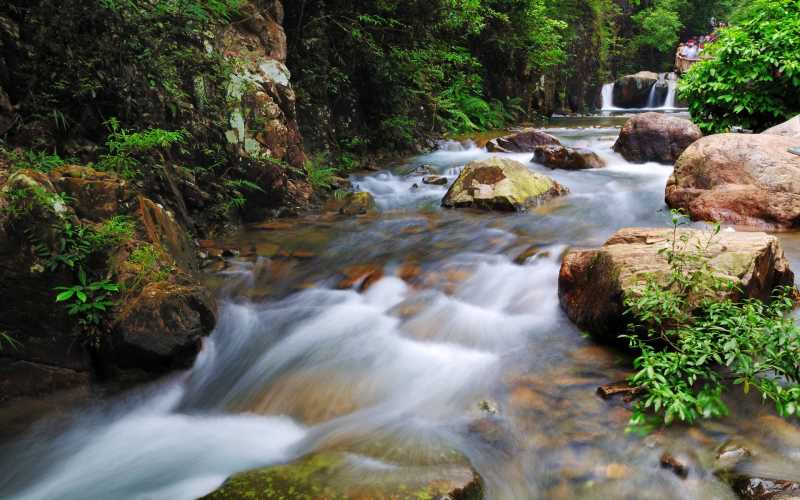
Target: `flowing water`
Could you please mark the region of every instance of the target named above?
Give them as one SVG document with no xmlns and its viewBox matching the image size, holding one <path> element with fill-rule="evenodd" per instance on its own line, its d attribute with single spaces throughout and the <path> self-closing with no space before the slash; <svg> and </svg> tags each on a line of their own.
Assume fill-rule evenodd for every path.
<svg viewBox="0 0 800 500">
<path fill-rule="evenodd" d="M 714 475 L 716 449 L 728 440 L 745 443 L 758 457 L 747 466 L 760 475 L 796 479 L 800 468 L 800 431 L 751 399 L 736 399 L 731 417 L 689 429 L 678 426 L 644 437 L 624 433 L 629 411 L 623 400 L 603 400 L 594 393 L 599 385 L 620 381 L 629 375 L 627 354 L 592 343 L 566 319 L 557 302 L 557 278 L 562 253 L 570 246 L 597 246 L 620 227 L 665 225 L 663 193 L 670 166 L 629 164 L 610 150 L 624 117 L 561 119 L 549 130 L 566 144 L 591 148 L 609 162 L 606 169 L 576 172 L 547 170 L 530 162 L 530 154 L 508 155 L 570 187 L 571 194 L 524 214 L 491 214 L 438 208 L 446 187 L 425 185 L 409 171 L 425 163 L 451 181 L 465 163 L 490 155 L 472 143 L 450 143 L 443 149 L 386 171 L 353 177 L 353 183 L 376 196 L 380 214 L 350 219 L 325 213 L 283 223 L 248 228 L 223 243 L 241 249 L 241 256 L 207 279 L 221 296 L 220 321 L 192 369 L 124 396 L 83 406 L 70 416 L 46 421 L 0 448 L 0 497 L 12 499 L 192 499 L 212 491 L 232 473 L 291 461 L 321 450 L 340 449 L 359 459 L 360 481 L 386 469 L 413 476 L 441 450 L 455 450 L 480 473 L 489 499 L 564 498 L 603 499 L 610 498 L 735 499 L 732 489 Z M 683 480 L 658 462 L 667 451 L 690 466 L 689 477 Z M 800 256 L 800 245 L 788 239 L 792 257 Z M 370 276 L 369 288 L 357 277 Z"/>
<path fill-rule="evenodd" d="M 684 111 L 687 109 L 678 107 L 676 102 L 678 81 L 678 76 L 674 73 L 661 73 L 657 84 L 651 87 L 645 108 L 637 109 L 622 108 L 615 106 L 613 94 L 614 92 L 614 83 L 605 84 L 602 88 L 601 94 L 602 112 L 622 112 L 627 113 L 639 111 L 651 111 L 674 112 Z M 658 92 L 658 88 L 664 85 L 666 85 L 668 90 L 663 103 L 659 103 Z"/>
</svg>

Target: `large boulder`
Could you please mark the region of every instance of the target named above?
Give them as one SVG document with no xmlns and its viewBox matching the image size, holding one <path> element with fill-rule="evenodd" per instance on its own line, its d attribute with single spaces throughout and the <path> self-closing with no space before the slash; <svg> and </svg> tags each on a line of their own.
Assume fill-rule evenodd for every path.
<svg viewBox="0 0 800 500">
<path fill-rule="evenodd" d="M 533 172 L 520 162 L 499 158 L 491 158 L 486 160 L 472 162 L 465 167 L 448 191 L 442 201 L 442 206 L 449 208 L 469 207 L 489 210 L 512 211 L 520 211 L 536 205 L 550 198 L 566 194 L 568 189 L 548 177 Z"/>
<path fill-rule="evenodd" d="M 128 300 L 116 314 L 112 341 L 114 365 L 124 369 L 138 369 L 157 372 L 190 367 L 201 347 L 200 341 L 212 331 L 216 323 L 216 306 L 213 298 L 206 288 L 192 283 L 183 284 L 166 281 L 160 281 L 146 284 L 140 292 Z"/>
<path fill-rule="evenodd" d="M 673 229 L 621 229 L 600 248 L 571 250 L 564 258 L 559 277 L 559 300 L 568 317 L 578 326 L 603 340 L 618 341 L 618 336 L 626 332 L 625 299 L 638 293 L 647 279 L 666 280 L 671 268 L 661 250 L 671 247 Z M 776 287 L 793 285 L 794 277 L 777 237 L 763 233 L 723 232 L 716 236 L 708 250 L 709 264 L 718 275 L 738 285 L 740 291 L 728 291 L 726 296 L 735 299 L 744 297 L 768 300 Z M 708 234 L 699 230 L 681 229 L 678 238 L 686 234 L 691 242 L 708 239 Z"/>
<path fill-rule="evenodd" d="M 588 149 L 582 148 L 571 148 L 559 145 L 537 146 L 534 152 L 533 161 L 552 169 L 580 170 L 587 169 L 601 168 L 606 165 L 605 161 L 599 157 L 596 153 Z"/>
<path fill-rule="evenodd" d="M 14 349 L 0 349 L 0 376 L 16 390 L 3 392 L 7 397 L 38 394 L 86 383 L 91 379 L 129 369 L 154 373 L 190 366 L 200 348 L 199 338 L 210 334 L 215 324 L 216 305 L 213 298 L 193 275 L 198 269 L 195 246 L 173 212 L 134 190 L 130 184 L 114 175 L 74 165 L 57 168 L 48 174 L 27 170 L 11 170 L 0 161 L 0 300 L 4 305 L 4 314 L 0 314 L 0 331 L 5 332 L 18 342 Z M 123 292 L 111 298 L 117 303 L 107 311 L 98 327 L 88 331 L 67 314 L 67 308 L 55 303 L 55 288 L 76 283 L 75 272 L 51 257 L 62 256 L 67 239 L 67 228 L 100 228 L 114 216 L 123 216 L 134 223 L 132 231 L 113 243 L 91 245 L 91 253 L 82 264 L 91 276 L 107 277 L 118 284 Z M 89 240 L 73 231 L 71 238 L 89 246 Z"/>
<path fill-rule="evenodd" d="M 484 497 L 480 478 L 469 466 L 459 463 L 429 464 L 417 466 L 391 463 L 367 465 L 368 461 L 377 461 L 359 455 L 337 452 L 328 452 L 310 456 L 294 464 L 251 471 L 236 475 L 230 478 L 217 490 L 203 498 L 203 500 L 230 500 L 246 498 L 254 500 L 305 499 L 387 499 L 405 500 L 428 499 L 479 500 Z"/>
<path fill-rule="evenodd" d="M 770 135 L 774 135 L 788 137 L 800 137 L 800 115 L 798 115 L 793 118 L 785 122 L 764 131 L 763 134 Z"/>
<path fill-rule="evenodd" d="M 800 145 L 800 138 L 766 134 L 752 135 L 730 134 L 720 134 L 703 138 L 688 148 L 679 159 L 666 188 L 666 200 L 670 207 L 684 209 L 696 220 L 717 221 L 768 229 L 800 227 L 800 156 L 790 153 L 789 149 Z"/>
<path fill-rule="evenodd" d="M 647 71 L 643 71 L 632 75 L 627 75 L 620 78 L 615 82 L 613 90 L 613 101 L 615 106 L 623 108 L 643 108 L 647 106 L 653 87 L 659 84 L 659 74 Z M 668 91 L 668 87 L 665 82 L 661 87 L 656 89 L 658 102 L 663 102 Z"/>
<path fill-rule="evenodd" d="M 529 128 L 513 134 L 494 139 L 488 142 L 486 147 L 489 152 L 512 153 L 518 153 L 533 152 L 537 146 L 548 145 L 560 145 L 560 141 L 551 135 L 536 129 Z"/>
<path fill-rule="evenodd" d="M 653 161 L 672 165 L 691 144 L 703 137 L 701 130 L 689 120 L 659 113 L 646 113 L 635 116 L 626 122 L 614 147 L 614 151 L 621 154 L 626 160 L 636 163 L 641 163 Z"/>
</svg>

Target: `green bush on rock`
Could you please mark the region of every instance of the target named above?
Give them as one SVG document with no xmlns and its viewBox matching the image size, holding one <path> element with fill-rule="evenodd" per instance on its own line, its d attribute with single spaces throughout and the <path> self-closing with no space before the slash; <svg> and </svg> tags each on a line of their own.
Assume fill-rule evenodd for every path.
<svg viewBox="0 0 800 500">
<path fill-rule="evenodd" d="M 673 212 L 674 235 L 671 246 L 662 251 L 672 269 L 666 281 L 650 279 L 641 286 L 640 292 L 626 299 L 627 312 L 633 320 L 627 337 L 631 346 L 640 353 L 634 364 L 638 371 L 629 381 L 643 392 L 643 398 L 636 403 L 630 425 L 631 430 L 645 430 L 660 422 L 667 424 L 677 421 L 691 423 L 701 418 L 721 417 L 729 413 L 722 394 L 732 386 L 741 386 L 745 394 L 752 390 L 758 391 L 764 400 L 773 402 L 779 414 L 786 417 L 800 415 L 800 330 L 789 315 L 794 307 L 794 288 L 778 288 L 770 304 L 755 299 L 739 300 L 718 298 L 735 287 L 735 283 L 716 274 L 708 262 L 707 251 L 720 231 L 719 224 L 702 241 L 680 233 L 676 229 L 686 221 L 680 212 Z"/>
</svg>

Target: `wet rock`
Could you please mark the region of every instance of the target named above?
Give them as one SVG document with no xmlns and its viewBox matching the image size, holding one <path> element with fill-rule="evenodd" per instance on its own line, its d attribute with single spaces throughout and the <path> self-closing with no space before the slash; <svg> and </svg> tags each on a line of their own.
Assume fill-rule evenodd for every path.
<svg viewBox="0 0 800 500">
<path fill-rule="evenodd" d="M 740 497 L 746 500 L 790 500 L 800 497 L 800 484 L 791 481 L 757 478 L 739 477 L 732 482 L 733 488 Z"/>
<path fill-rule="evenodd" d="M 213 298 L 206 288 L 195 285 L 183 285 L 167 282 L 148 283 L 136 296 L 128 298 L 117 316 L 113 329 L 114 357 L 117 365 L 123 368 L 135 368 L 158 372 L 178 368 L 190 367 L 200 349 L 200 339 L 210 334 L 216 323 L 216 306 Z"/>
<path fill-rule="evenodd" d="M 767 135 L 773 135 L 787 137 L 800 137 L 800 115 L 799 115 L 787 121 L 774 127 L 765 130 L 762 134 Z"/>
<path fill-rule="evenodd" d="M 597 389 L 597 392 L 602 398 L 607 400 L 620 395 L 627 401 L 633 400 L 638 394 L 642 392 L 641 388 L 633 387 L 626 381 L 622 381 L 602 386 Z"/>
<path fill-rule="evenodd" d="M 377 207 L 374 198 L 370 193 L 364 192 L 356 192 L 354 193 L 348 193 L 342 201 L 341 199 L 341 205 L 338 210 L 340 214 L 352 216 L 357 215 L 364 215 L 376 211 Z"/>
<path fill-rule="evenodd" d="M 446 186 L 448 183 L 448 179 L 443 176 L 431 175 L 433 176 L 427 176 L 423 178 L 423 184 L 433 185 Z"/>
<path fill-rule="evenodd" d="M 615 82 L 613 92 L 613 101 L 616 106 L 624 108 L 646 108 L 653 86 L 657 85 L 659 81 L 659 75 L 653 72 L 643 71 L 638 73 L 621 77 Z M 661 93 L 657 97 L 659 102 L 664 99 L 669 88 L 665 85 L 656 91 Z"/>
<path fill-rule="evenodd" d="M 568 193 L 568 189 L 548 177 L 532 172 L 522 164 L 512 160 L 497 158 L 491 158 L 486 160 L 472 162 L 464 168 L 447 193 L 442 201 L 442 206 L 449 208 L 471 207 L 488 210 L 511 211 L 521 211 L 554 197 Z"/>
<path fill-rule="evenodd" d="M 664 452 L 659 459 L 660 463 L 663 468 L 671 470 L 673 472 L 679 477 L 684 479 L 688 477 L 689 471 L 688 465 L 667 452 Z"/>
<path fill-rule="evenodd" d="M 735 469 L 736 466 L 745 461 L 752 456 L 752 452 L 744 446 L 740 445 L 734 441 L 728 441 L 719 448 L 716 459 L 716 469 L 725 471 Z"/>
<path fill-rule="evenodd" d="M 626 160 L 635 163 L 643 163 L 651 161 L 667 164 L 673 164 L 690 145 L 703 137 L 701 130 L 689 120 L 659 113 L 644 113 L 629 119 L 622 128 L 620 135 L 614 146 L 614 151 L 621 154 Z"/>
<path fill-rule="evenodd" d="M 537 146 L 548 145 L 560 145 L 560 141 L 551 135 L 536 129 L 525 129 L 517 133 L 494 139 L 488 142 L 486 147 L 489 152 L 512 153 L 518 153 L 533 152 Z"/>
<path fill-rule="evenodd" d="M 571 148 L 559 145 L 547 145 L 535 147 L 533 161 L 552 169 L 578 170 L 600 168 L 604 167 L 607 164 L 597 154 L 590 150 L 582 148 Z"/>
<path fill-rule="evenodd" d="M 384 274 L 383 267 L 379 265 L 374 265 L 366 264 L 364 265 L 358 265 L 350 266 L 342 270 L 344 277 L 337 285 L 339 289 L 348 289 L 353 288 L 358 285 L 358 290 L 362 292 L 366 290 L 378 281 L 383 278 Z"/>
<path fill-rule="evenodd" d="M 88 370 L 77 370 L 38 363 L 0 358 L 0 403 L 21 396 L 45 396 L 57 391 L 78 386 L 83 386 L 89 384 L 90 374 Z"/>
<path fill-rule="evenodd" d="M 664 282 L 670 273 L 670 265 L 659 251 L 671 245 L 672 229 L 621 229 L 600 248 L 587 250 L 573 249 L 564 258 L 559 277 L 559 299 L 562 307 L 573 322 L 598 338 L 611 342 L 621 342 L 617 337 L 625 329 L 627 321 L 624 315 L 624 301 L 626 297 L 636 293 L 649 277 Z M 761 233 L 724 232 L 719 234 L 709 248 L 709 264 L 719 276 L 730 280 L 739 286 L 743 297 L 769 300 L 775 287 L 793 285 L 794 277 L 777 237 Z M 692 241 L 708 238 L 707 234 L 697 230 L 685 229 L 678 232 L 678 237 L 685 235 Z M 741 298 L 738 291 L 729 291 L 726 295 L 733 298 Z"/>
<path fill-rule="evenodd" d="M 303 500 L 330 499 L 372 499 L 413 500 L 426 499 L 477 500 L 483 498 L 481 481 L 477 473 L 467 466 L 456 463 L 409 465 L 388 463 L 377 464 L 374 459 L 354 454 L 329 452 L 313 455 L 294 464 L 256 470 L 235 475 L 227 480 L 218 490 L 203 498 L 207 500 L 229 500 L 247 498 L 256 500 L 289 499 Z"/>
<path fill-rule="evenodd" d="M 429 176 L 436 175 L 437 171 L 433 165 L 424 164 L 415 168 L 408 173 L 407 176 Z"/>
<path fill-rule="evenodd" d="M 666 187 L 666 200 L 670 207 L 685 209 L 695 220 L 715 220 L 728 223 L 768 229 L 793 228 L 800 226 L 800 156 L 790 153 L 789 149 L 800 145 L 800 138 L 775 135 L 720 134 L 703 138 L 688 148 L 680 157 Z"/>
</svg>

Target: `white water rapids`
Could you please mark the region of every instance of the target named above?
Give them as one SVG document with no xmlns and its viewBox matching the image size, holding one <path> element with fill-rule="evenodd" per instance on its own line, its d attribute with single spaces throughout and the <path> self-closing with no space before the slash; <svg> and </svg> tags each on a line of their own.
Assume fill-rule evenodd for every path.
<svg viewBox="0 0 800 500">
<path fill-rule="evenodd" d="M 731 489 L 702 467 L 722 440 L 737 436 L 756 441 L 776 454 L 773 463 L 785 469 L 799 462 L 785 433 L 776 447 L 761 422 L 770 412 L 750 403 L 738 404 L 731 419 L 702 426 L 695 435 L 678 427 L 648 438 L 624 434 L 628 413 L 621 402 L 605 402 L 595 395 L 596 386 L 625 378 L 626 354 L 595 345 L 570 324 L 558 307 L 557 280 L 561 257 L 567 247 L 598 245 L 620 227 L 664 225 L 663 191 L 671 166 L 630 164 L 610 150 L 619 129 L 587 119 L 580 128 L 564 127 L 549 130 L 567 145 L 590 148 L 608 161 L 608 168 L 583 172 L 551 171 L 530 162 L 530 154 L 508 155 L 570 187 L 571 194 L 523 215 L 440 210 L 438 203 L 447 188 L 427 185 L 397 169 L 352 178 L 354 184 L 374 195 L 382 213 L 374 219 L 311 220 L 284 235 L 283 245 L 314 245 L 311 260 L 286 263 L 274 257 L 241 258 L 226 271 L 218 326 L 191 370 L 111 400 L 89 404 L 66 419 L 47 420 L 0 448 L 0 497 L 16 500 L 193 499 L 211 492 L 233 473 L 292 461 L 313 452 L 334 447 L 358 456 L 366 468 L 398 467 L 388 450 L 408 455 L 412 461 L 442 449 L 457 450 L 483 478 L 486 499 L 553 498 L 734 498 Z M 468 161 L 489 156 L 484 148 L 454 145 L 413 160 L 406 171 L 425 163 L 451 181 Z M 385 276 L 365 291 L 337 288 L 332 277 L 343 266 L 377 262 Z M 658 465 L 663 451 L 695 454 L 698 471 L 686 482 Z M 243 246 L 279 242 L 278 235 L 244 232 L 237 241 Z M 482 400 L 497 408 L 492 435 L 476 431 L 476 423 L 487 423 Z M 401 268 L 410 262 L 420 268 L 420 278 L 412 284 L 401 279 Z M 383 453 L 368 451 L 370 443 L 379 443 Z"/>
</svg>

